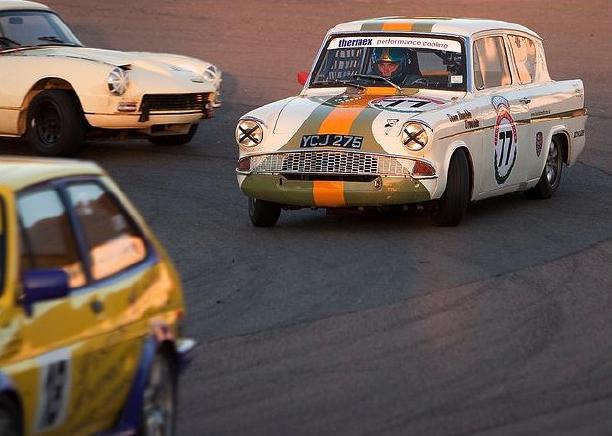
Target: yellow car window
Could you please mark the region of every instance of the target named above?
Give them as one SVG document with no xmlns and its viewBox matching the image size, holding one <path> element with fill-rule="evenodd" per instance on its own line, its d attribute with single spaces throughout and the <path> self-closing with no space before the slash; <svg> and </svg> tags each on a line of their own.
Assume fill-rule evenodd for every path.
<svg viewBox="0 0 612 436">
<path fill-rule="evenodd" d="M 88 246 L 91 259 L 91 275 L 96 280 L 103 279 L 143 260 L 146 256 L 146 245 L 138 230 L 133 226 L 129 219 L 109 195 L 95 182 L 72 184 L 67 188 L 72 206 L 81 223 Z"/>
<path fill-rule="evenodd" d="M 72 288 L 83 286 L 86 282 L 83 268 L 68 216 L 58 193 L 53 188 L 24 193 L 18 197 L 18 203 L 19 215 L 22 227 L 21 250 L 21 260 L 22 270 L 36 269 L 59 268 L 65 270 L 69 277 L 69 283 Z"/>
</svg>

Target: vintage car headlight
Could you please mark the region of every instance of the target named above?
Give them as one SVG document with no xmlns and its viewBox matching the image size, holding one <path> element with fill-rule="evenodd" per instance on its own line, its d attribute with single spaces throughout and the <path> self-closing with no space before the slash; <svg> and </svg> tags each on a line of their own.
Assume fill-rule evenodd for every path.
<svg viewBox="0 0 612 436">
<path fill-rule="evenodd" d="M 415 122 L 406 122 L 402 128 L 401 134 L 401 138 L 402 142 L 409 150 L 414 151 L 419 151 L 425 147 L 429 141 L 429 137 L 426 128 L 423 124 Z"/>
<path fill-rule="evenodd" d="M 128 73 L 120 67 L 116 67 L 111 70 L 108 76 L 107 80 L 108 88 L 111 93 L 115 95 L 122 95 L 126 92 L 129 82 Z"/>
<path fill-rule="evenodd" d="M 204 79 L 210 82 L 216 82 L 220 76 L 220 72 L 218 68 L 214 65 L 210 65 L 204 72 L 203 75 Z"/>
<path fill-rule="evenodd" d="M 251 147 L 259 145 L 263 140 L 263 128 L 261 123 L 253 119 L 248 118 L 240 120 L 237 126 L 235 134 L 237 143 L 242 146 Z"/>
</svg>

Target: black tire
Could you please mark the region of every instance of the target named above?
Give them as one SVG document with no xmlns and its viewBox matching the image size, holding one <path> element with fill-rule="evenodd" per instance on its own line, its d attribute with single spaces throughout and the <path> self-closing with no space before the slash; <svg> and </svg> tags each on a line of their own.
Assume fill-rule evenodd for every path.
<svg viewBox="0 0 612 436">
<path fill-rule="evenodd" d="M 470 197 L 470 179 L 468 158 L 463 150 L 456 150 L 451 159 L 449 165 L 446 189 L 443 195 L 438 201 L 438 210 L 434 217 L 434 223 L 438 226 L 457 226 L 464 217 Z"/>
<path fill-rule="evenodd" d="M 143 392 L 143 402 L 140 426 L 138 430 L 138 435 L 143 436 L 156 436 L 158 435 L 169 436 L 175 435 L 177 411 L 177 397 L 178 379 L 174 361 L 168 352 L 162 350 L 155 355 L 147 380 L 147 383 Z"/>
<path fill-rule="evenodd" d="M 37 154 L 45 156 L 71 156 L 78 152 L 85 140 L 86 126 L 80 104 L 75 94 L 65 90 L 50 90 L 39 93 L 32 102 L 28 110 L 26 137 L 31 147 Z"/>
<path fill-rule="evenodd" d="M 253 225 L 257 227 L 271 227 L 275 225 L 280 216 L 281 210 L 281 206 L 278 204 L 258 199 L 250 198 L 249 196 L 248 203 L 249 216 Z"/>
<path fill-rule="evenodd" d="M 11 399 L 4 395 L 0 395 L 0 435 L 5 436 L 21 436 L 22 434 L 19 406 Z"/>
<path fill-rule="evenodd" d="M 192 141 L 193 138 L 197 132 L 198 128 L 198 124 L 193 124 L 190 128 L 188 133 L 183 135 L 151 136 L 148 138 L 150 142 L 156 145 L 165 146 L 177 146 L 184 145 Z"/>
<path fill-rule="evenodd" d="M 547 199 L 552 197 L 560 185 L 563 167 L 564 153 L 560 139 L 557 137 L 553 137 L 549 149 L 549 151 L 544 169 L 538 182 L 533 188 L 525 191 L 526 198 L 537 199 Z"/>
</svg>

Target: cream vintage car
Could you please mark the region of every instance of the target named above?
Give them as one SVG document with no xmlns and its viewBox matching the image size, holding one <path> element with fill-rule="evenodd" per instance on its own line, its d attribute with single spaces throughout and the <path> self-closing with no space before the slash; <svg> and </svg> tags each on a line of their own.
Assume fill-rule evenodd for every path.
<svg viewBox="0 0 612 436">
<path fill-rule="evenodd" d="M 549 198 L 559 187 L 563 166 L 573 164 L 585 146 L 584 86 L 581 80 L 554 81 L 549 77 L 541 37 L 524 26 L 499 21 L 472 19 L 386 17 L 340 24 L 328 32 L 310 73 L 298 73 L 298 80 L 305 86 L 300 94 L 251 111 L 240 119 L 235 133 L 239 148 L 237 175 L 240 188 L 249 199 L 249 215 L 255 226 L 275 225 L 282 209 L 306 207 L 337 208 L 419 204 L 432 205 L 436 222 L 440 225 L 457 225 L 463 217 L 469 202 L 516 191 L 525 191 L 530 197 Z"/>
<path fill-rule="evenodd" d="M 181 145 L 189 142 L 195 134 L 201 119 L 210 117 L 219 103 L 221 72 L 216 66 L 200 60 L 179 55 L 103 50 L 84 47 L 58 15 L 43 4 L 16 0 L 0 0 L 0 136 L 25 137 L 37 153 L 50 156 L 70 155 L 76 152 L 87 136 L 120 137 L 135 134 L 148 137 L 155 145 Z"/>
</svg>

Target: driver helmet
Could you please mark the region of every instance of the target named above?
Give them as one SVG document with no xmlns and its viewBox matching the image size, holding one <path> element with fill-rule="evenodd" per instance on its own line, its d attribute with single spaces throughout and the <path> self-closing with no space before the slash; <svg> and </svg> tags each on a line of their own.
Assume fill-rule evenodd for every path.
<svg viewBox="0 0 612 436">
<path fill-rule="evenodd" d="M 374 49 L 371 59 L 373 64 L 373 71 L 377 74 L 391 80 L 399 78 L 405 73 L 406 65 L 409 61 L 404 48 L 379 48 Z"/>
</svg>

